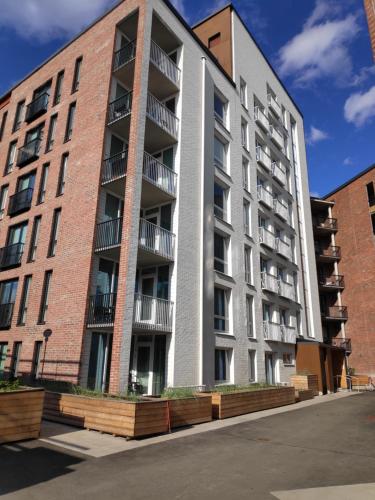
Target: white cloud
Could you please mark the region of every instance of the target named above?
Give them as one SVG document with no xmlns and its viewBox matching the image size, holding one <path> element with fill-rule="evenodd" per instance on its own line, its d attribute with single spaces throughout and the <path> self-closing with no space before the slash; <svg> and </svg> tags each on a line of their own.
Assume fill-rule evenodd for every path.
<svg viewBox="0 0 375 500">
<path fill-rule="evenodd" d="M 15 30 L 19 36 L 29 39 L 43 41 L 59 38 L 65 38 L 74 35 L 100 15 L 109 7 L 115 4 L 117 0 L 7 0 L 1 0 L 1 5 L 0 26 L 8 27 Z"/>
<path fill-rule="evenodd" d="M 312 145 L 316 143 L 320 142 L 329 138 L 329 135 L 325 132 L 311 125 L 310 130 L 310 131 L 307 137 L 307 143 Z"/>
<path fill-rule="evenodd" d="M 353 164 L 353 159 L 352 161 L 351 157 L 346 157 L 343 162 L 343 165 L 348 166 L 354 165 Z"/>
<path fill-rule="evenodd" d="M 315 191 L 311 191 L 310 193 L 310 197 L 316 198 L 320 198 L 321 196 L 319 192 Z"/>
<path fill-rule="evenodd" d="M 346 101 L 344 107 L 344 114 L 345 118 L 349 123 L 353 123 L 356 127 L 360 127 L 369 122 L 375 117 L 375 84 L 368 91 L 363 93 L 359 92 L 351 95 Z"/>
</svg>

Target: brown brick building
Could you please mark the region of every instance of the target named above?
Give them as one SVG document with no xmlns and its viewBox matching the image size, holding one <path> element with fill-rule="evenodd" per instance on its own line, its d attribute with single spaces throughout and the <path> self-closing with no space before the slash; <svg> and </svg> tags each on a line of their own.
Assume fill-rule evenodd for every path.
<svg viewBox="0 0 375 500">
<path fill-rule="evenodd" d="M 366 14 L 368 23 L 369 31 L 371 42 L 372 50 L 374 59 L 375 61 L 375 0 L 364 0 Z"/>
</svg>

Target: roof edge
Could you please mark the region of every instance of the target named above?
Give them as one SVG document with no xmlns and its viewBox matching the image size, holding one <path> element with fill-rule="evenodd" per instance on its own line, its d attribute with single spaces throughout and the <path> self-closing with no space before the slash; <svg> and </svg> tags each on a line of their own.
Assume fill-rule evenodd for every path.
<svg viewBox="0 0 375 500">
<path fill-rule="evenodd" d="M 336 188 L 321 198 L 324 200 L 330 197 L 337 192 L 343 189 L 361 177 L 369 172 L 373 169 L 375 169 L 375 163 L 373 164 L 357 174 L 353 177 Z"/>
</svg>

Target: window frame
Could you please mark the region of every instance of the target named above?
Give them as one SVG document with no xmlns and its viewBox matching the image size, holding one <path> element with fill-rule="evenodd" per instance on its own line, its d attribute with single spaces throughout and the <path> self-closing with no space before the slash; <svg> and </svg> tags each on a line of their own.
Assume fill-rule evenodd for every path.
<svg viewBox="0 0 375 500">
<path fill-rule="evenodd" d="M 72 139 L 73 130 L 76 112 L 77 108 L 76 103 L 77 105 L 76 101 L 74 101 L 70 103 L 67 117 L 65 133 L 64 138 L 64 144 Z"/>
<path fill-rule="evenodd" d="M 69 152 L 66 152 L 61 155 L 60 165 L 58 181 L 56 193 L 56 196 L 61 196 L 64 194 L 65 188 L 65 181 L 69 158 Z"/>
<path fill-rule="evenodd" d="M 41 215 L 38 215 L 34 217 L 29 248 L 27 263 L 35 262 L 36 258 L 36 253 L 38 245 L 38 242 L 42 217 Z"/>
<path fill-rule="evenodd" d="M 13 133 L 20 129 L 22 123 L 25 116 L 26 103 L 25 98 L 17 103 L 17 105 L 12 129 L 12 133 Z"/>
<path fill-rule="evenodd" d="M 6 110 L 2 115 L 0 127 L 0 142 L 2 141 L 6 125 L 8 113 L 8 110 Z"/>
<path fill-rule="evenodd" d="M 230 235 L 225 235 L 219 232 L 215 231 L 214 234 L 214 270 L 223 274 L 229 275 L 229 257 L 230 239 Z M 216 245 L 215 238 L 221 238 L 223 243 L 223 258 L 219 257 L 215 254 L 216 250 Z M 216 264 L 223 265 L 222 269 L 220 268 L 216 268 Z"/>
<path fill-rule="evenodd" d="M 73 73 L 72 87 L 71 94 L 72 94 L 78 91 L 80 86 L 81 74 L 82 65 L 83 61 L 83 56 L 81 55 L 75 60 L 74 75 Z"/>
<path fill-rule="evenodd" d="M 257 351 L 254 349 L 248 349 L 248 379 L 250 383 L 256 383 L 257 381 Z"/>
<path fill-rule="evenodd" d="M 215 375 L 215 385 L 221 385 L 230 384 L 232 380 L 232 369 L 233 349 L 229 348 L 225 348 L 217 347 L 215 350 L 215 363 L 214 367 Z M 223 379 L 217 378 L 217 373 L 220 371 L 217 365 L 218 358 L 217 353 L 224 353 L 223 357 L 225 369 L 225 378 Z"/>
<path fill-rule="evenodd" d="M 9 143 L 7 155 L 6 164 L 4 170 L 4 177 L 12 172 L 16 161 L 17 151 L 17 146 L 18 140 L 16 139 Z M 10 161 L 11 159 L 12 157 L 12 161 Z M 12 148 L 14 147 L 14 150 Z"/>
<path fill-rule="evenodd" d="M 45 202 L 47 189 L 46 191 L 48 179 L 50 163 L 48 162 L 43 164 L 42 169 L 41 175 L 39 181 L 39 186 L 37 200 L 37 205 L 43 204 Z"/>
<path fill-rule="evenodd" d="M 50 258 L 55 256 L 56 254 L 56 250 L 58 239 L 59 230 L 61 223 L 61 215 L 62 211 L 61 207 L 59 207 L 54 209 L 51 227 L 51 230 L 49 243 L 47 257 Z"/>
<path fill-rule="evenodd" d="M 229 315 L 230 305 L 230 297 L 231 289 L 226 289 L 215 285 L 214 290 L 214 331 L 224 334 L 229 334 L 230 330 L 230 325 L 229 321 L 230 321 Z M 224 315 L 219 314 L 216 312 L 219 307 L 217 309 L 216 298 L 216 293 L 220 291 L 223 295 L 224 299 L 223 305 L 224 303 Z M 224 329 L 216 326 L 220 323 L 218 322 L 223 322 Z"/>
<path fill-rule="evenodd" d="M 42 324 L 42 325 L 46 323 L 46 318 L 49 307 L 49 296 L 51 288 L 51 282 L 53 274 L 53 270 L 46 270 L 44 274 L 43 286 L 40 304 L 38 319 L 38 324 Z"/>
<path fill-rule="evenodd" d="M 50 116 L 49 127 L 47 137 L 45 153 L 46 153 L 50 152 L 53 148 L 55 140 L 56 131 L 57 123 L 58 113 L 56 113 Z"/>
<path fill-rule="evenodd" d="M 2 220 L 4 216 L 6 211 L 6 207 L 9 196 L 9 184 L 5 184 L 0 187 L 0 220 Z"/>
<path fill-rule="evenodd" d="M 246 295 L 246 321 L 247 337 L 251 339 L 255 339 L 256 337 L 255 327 L 254 322 L 254 299 L 253 295 Z"/>
<path fill-rule="evenodd" d="M 63 83 L 65 74 L 65 70 L 61 70 L 57 75 L 56 80 L 54 96 L 53 101 L 53 107 L 61 102 L 62 90 Z"/>
<path fill-rule="evenodd" d="M 27 317 L 29 297 L 30 297 L 30 291 L 32 280 L 32 274 L 24 276 L 23 284 L 20 303 L 18 315 L 17 326 L 25 326 Z"/>
</svg>

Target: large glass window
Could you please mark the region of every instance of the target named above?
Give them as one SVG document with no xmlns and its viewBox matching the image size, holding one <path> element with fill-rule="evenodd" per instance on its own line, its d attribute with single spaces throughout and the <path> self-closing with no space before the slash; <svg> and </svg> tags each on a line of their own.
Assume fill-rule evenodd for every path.
<svg viewBox="0 0 375 500">
<path fill-rule="evenodd" d="M 64 70 L 63 70 L 58 73 L 56 81 L 55 91 L 53 104 L 55 105 L 60 103 L 61 100 L 62 88 L 64 77 Z"/>
<path fill-rule="evenodd" d="M 215 349 L 215 383 L 226 383 L 230 382 L 231 375 L 230 374 L 230 369 L 232 354 L 232 349 Z"/>
<path fill-rule="evenodd" d="M 228 270 L 227 255 L 228 251 L 229 237 L 225 237 L 217 233 L 214 233 L 214 270 L 227 274 Z"/>
<path fill-rule="evenodd" d="M 246 312 L 247 332 L 247 336 L 250 338 L 255 338 L 254 318 L 253 315 L 253 297 L 251 296 L 246 296 Z"/>
<path fill-rule="evenodd" d="M 13 126 L 13 132 L 14 132 L 19 129 L 24 118 L 25 105 L 25 101 L 24 100 L 20 102 L 17 105 L 14 123 Z"/>
<path fill-rule="evenodd" d="M 61 208 L 58 208 L 54 210 L 54 211 L 52 223 L 50 239 L 48 251 L 48 257 L 52 257 L 55 255 L 57 243 L 59 228 L 61 216 Z"/>
<path fill-rule="evenodd" d="M 68 166 L 69 153 L 65 153 L 62 155 L 59 174 L 57 189 L 56 196 L 59 196 L 63 194 L 65 189 L 65 184 L 66 174 Z"/>
<path fill-rule="evenodd" d="M 18 370 L 21 352 L 22 344 L 22 342 L 14 342 L 11 362 L 10 369 L 10 374 L 11 378 L 16 378 L 18 375 Z"/>
<path fill-rule="evenodd" d="M 7 202 L 9 187 L 8 185 L 2 185 L 0 189 L 0 220 L 3 218 L 5 211 L 6 204 Z"/>
<path fill-rule="evenodd" d="M 228 297 L 230 292 L 221 288 L 215 287 L 214 292 L 214 329 L 217 331 L 227 332 L 229 330 L 228 319 Z"/>
<path fill-rule="evenodd" d="M 49 295 L 52 276 L 52 270 L 50 270 L 45 272 L 44 282 L 43 287 L 40 307 L 38 323 L 40 324 L 44 324 L 46 320 L 46 317 L 49 304 Z"/>
<path fill-rule="evenodd" d="M 246 283 L 251 284 L 252 282 L 251 262 L 251 248 L 246 246 L 245 245 L 244 252 L 244 259 L 245 275 L 245 279 Z"/>
<path fill-rule="evenodd" d="M 78 90 L 79 88 L 81 74 L 82 60 L 83 60 L 82 56 L 76 59 L 75 66 L 73 81 L 72 86 L 72 93 Z"/>
<path fill-rule="evenodd" d="M 32 279 L 32 275 L 27 275 L 29 276 L 25 276 L 23 286 L 20 306 L 18 320 L 17 324 L 20 325 L 25 325 L 26 321 L 28 307 L 29 297 Z"/>
<path fill-rule="evenodd" d="M 246 200 L 244 200 L 243 203 L 243 210 L 244 228 L 244 232 L 246 235 L 250 235 L 251 234 L 250 219 L 250 203 Z"/>
<path fill-rule="evenodd" d="M 214 139 L 214 165 L 225 171 L 227 170 L 226 159 L 226 145 L 219 139 L 215 136 Z"/>
<path fill-rule="evenodd" d="M 227 220 L 227 192 L 228 190 L 219 184 L 215 182 L 214 187 L 214 215 L 219 218 L 223 220 Z"/>
<path fill-rule="evenodd" d="M 5 166 L 4 175 L 6 175 L 12 172 L 15 161 L 16 154 L 17 148 L 17 140 L 10 142 L 9 146 L 6 164 Z"/>
<path fill-rule="evenodd" d="M 214 98 L 214 108 L 215 116 L 219 121 L 225 125 L 226 117 L 226 104 L 220 96 L 215 93 Z"/>
<path fill-rule="evenodd" d="M 31 237 L 30 245 L 29 249 L 28 262 L 34 262 L 35 260 L 38 242 L 40 229 L 41 220 L 41 216 L 36 216 L 34 219 Z"/>
<path fill-rule="evenodd" d="M 69 141 L 72 137 L 76 108 L 76 104 L 75 102 L 70 104 L 69 109 L 66 127 L 65 136 L 65 142 Z"/>
<path fill-rule="evenodd" d="M 52 150 L 54 143 L 56 130 L 57 120 L 57 114 L 56 114 L 52 116 L 51 116 L 48 133 L 46 147 L 46 152 L 48 152 Z"/>
<path fill-rule="evenodd" d="M 254 350 L 249 350 L 248 353 L 248 372 L 249 382 L 256 382 L 256 351 Z"/>
</svg>

